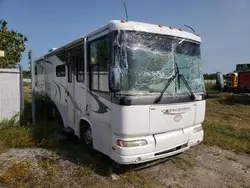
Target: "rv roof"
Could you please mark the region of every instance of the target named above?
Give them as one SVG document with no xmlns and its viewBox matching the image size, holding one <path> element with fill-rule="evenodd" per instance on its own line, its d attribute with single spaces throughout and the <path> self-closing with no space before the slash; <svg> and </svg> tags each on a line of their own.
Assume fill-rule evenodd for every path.
<svg viewBox="0 0 250 188">
<path fill-rule="evenodd" d="M 76 45 L 81 43 L 84 39 L 86 37 L 90 37 L 109 29 L 109 31 L 121 30 L 140 31 L 158 34 L 168 35 L 183 38 L 189 39 L 194 41 L 201 42 L 201 38 L 198 36 L 194 34 L 189 32 L 183 31 L 180 29 L 176 29 L 171 27 L 153 24 L 138 22 L 131 21 L 111 20 L 109 23 L 91 32 L 86 35 L 75 40 L 57 49 L 52 51 L 37 59 L 35 60 L 38 61 L 45 56 L 47 56 Z"/>
<path fill-rule="evenodd" d="M 175 36 L 177 37 L 189 39 L 199 42 L 201 42 L 201 38 L 195 34 L 184 31 L 167 26 L 165 26 L 153 24 L 139 22 L 135 22 L 131 21 L 125 22 L 114 20 L 113 20 L 109 22 L 109 27 L 111 31 L 116 30 L 127 30 L 142 31 L 152 33 L 167 35 Z"/>
</svg>

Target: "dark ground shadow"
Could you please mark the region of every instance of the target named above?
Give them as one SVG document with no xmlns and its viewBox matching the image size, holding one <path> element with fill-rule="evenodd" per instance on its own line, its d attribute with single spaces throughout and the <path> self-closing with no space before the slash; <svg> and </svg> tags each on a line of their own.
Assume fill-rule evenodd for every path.
<svg viewBox="0 0 250 188">
<path fill-rule="evenodd" d="M 79 165 L 90 168 L 97 174 L 103 176 L 109 176 L 113 173 L 120 175 L 125 173 L 129 171 L 137 171 L 159 165 L 160 164 L 164 163 L 169 160 L 170 160 L 170 158 L 166 158 L 150 162 L 143 163 L 139 164 L 124 165 L 120 165 L 111 160 L 109 157 L 97 151 L 89 149 L 82 143 L 77 139 L 69 138 L 71 139 L 64 140 L 63 143 L 63 147 L 59 148 L 58 152 L 61 157 L 62 158 L 70 161 L 78 165 Z"/>
<path fill-rule="evenodd" d="M 113 173 L 120 175 L 125 173 L 129 171 L 137 171 L 159 165 L 160 164 L 164 163 L 169 160 L 170 160 L 170 158 L 166 158 L 150 162 L 143 163 L 139 164 L 124 165 L 120 165 L 115 162 L 112 160 L 107 156 L 95 150 L 91 149 L 90 149 L 83 143 L 79 141 L 79 139 L 74 136 L 68 136 L 66 139 L 60 140 L 56 146 L 57 147 L 48 147 L 46 146 L 43 148 L 55 150 L 60 157 L 61 158 L 65 160 L 67 160 L 77 165 L 83 166 L 84 167 L 91 168 L 93 172 L 99 175 L 104 176 L 109 176 Z M 51 124 L 52 122 L 48 123 Z"/>
<path fill-rule="evenodd" d="M 212 93 L 208 93 L 208 99 L 215 99 L 222 104 L 231 105 L 241 104 L 242 105 L 250 105 L 250 94 L 238 94 L 223 92 L 210 92 Z"/>
<path fill-rule="evenodd" d="M 109 176 L 113 173 L 119 175 L 129 171 L 136 171 L 151 167 L 165 162 L 169 160 L 169 158 L 165 158 L 160 160 L 138 164 L 126 165 L 120 165 L 116 163 L 107 156 L 97 151 L 90 149 L 75 136 L 71 135 L 66 135 L 62 133 L 61 127 L 57 121 L 49 119 L 44 115 L 43 111 L 40 111 L 39 115 L 36 119 L 37 122 L 40 122 L 36 125 L 31 127 L 32 134 L 38 146 L 39 147 L 54 151 L 59 155 L 61 159 L 67 160 L 77 165 L 89 168 L 95 173 L 102 176 Z M 30 120 L 31 118 L 29 114 L 26 119 Z M 63 139 L 59 138 L 63 136 Z"/>
<path fill-rule="evenodd" d="M 229 105 L 241 104 L 242 105 L 250 105 L 250 95 L 240 94 L 233 94 L 229 96 L 226 96 L 224 100 L 222 100 L 223 103 Z"/>
<path fill-rule="evenodd" d="M 67 160 L 77 165 L 89 168 L 95 173 L 102 176 L 109 176 L 113 173 L 120 174 L 130 171 L 136 171 L 158 165 L 158 164 L 163 163 L 169 160 L 169 158 L 158 160 L 152 162 L 148 162 L 140 164 L 124 165 L 119 165 L 113 161 L 107 156 L 97 151 L 90 149 L 75 136 L 69 135 L 62 134 L 62 121 L 61 119 L 48 117 L 46 113 L 49 109 L 44 108 L 43 104 L 39 100 L 35 102 L 36 106 L 36 125 L 32 125 L 31 104 L 30 100 L 25 100 L 24 105 L 24 112 L 20 120 L 21 122 L 21 126 L 29 127 L 31 131 L 32 136 L 36 143 L 36 146 L 42 148 L 47 149 L 53 151 L 62 159 Z M 62 135 L 65 137 L 62 140 Z"/>
<path fill-rule="evenodd" d="M 65 135 L 62 131 L 62 126 L 61 124 L 62 120 L 58 120 L 58 118 L 51 118 L 46 115 L 46 109 L 42 108 L 40 103 L 36 103 L 36 125 L 32 125 L 31 120 L 31 103 L 26 101 L 24 113 L 22 119 L 22 125 L 30 127 L 31 133 L 38 147 L 39 147 L 53 151 L 62 159 L 67 160 L 77 165 L 89 168 L 95 173 L 102 176 L 109 176 L 113 173 L 120 175 L 129 171 L 136 171 L 148 168 L 164 163 L 171 158 L 166 158 L 149 162 L 139 164 L 123 165 L 119 165 L 112 160 L 107 156 L 97 151 L 90 149 L 75 136 L 71 135 Z"/>
</svg>

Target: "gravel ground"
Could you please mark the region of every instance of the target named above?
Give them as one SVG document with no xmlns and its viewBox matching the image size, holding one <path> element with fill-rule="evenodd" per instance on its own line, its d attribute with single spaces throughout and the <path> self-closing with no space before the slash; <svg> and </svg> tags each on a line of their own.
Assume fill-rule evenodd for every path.
<svg viewBox="0 0 250 188">
<path fill-rule="evenodd" d="M 68 187 L 72 188 L 77 187 L 188 187 L 209 187 L 250 187 L 250 157 L 246 155 L 240 155 L 233 152 L 201 144 L 197 147 L 191 149 L 180 155 L 168 159 L 164 159 L 134 167 L 131 171 L 131 164 L 129 170 L 117 175 L 111 174 L 106 176 L 95 173 L 91 168 L 70 161 L 56 156 L 50 151 L 41 148 L 19 149 L 11 149 L 4 153 L 0 154 L 0 177 L 6 177 L 6 174 L 13 174 L 14 177 L 7 182 L 9 184 L 0 183 L 0 187 L 61 187 Z M 24 163 L 26 162 L 30 163 L 28 167 L 29 171 L 21 174 L 19 178 L 10 171 L 15 163 Z"/>
</svg>

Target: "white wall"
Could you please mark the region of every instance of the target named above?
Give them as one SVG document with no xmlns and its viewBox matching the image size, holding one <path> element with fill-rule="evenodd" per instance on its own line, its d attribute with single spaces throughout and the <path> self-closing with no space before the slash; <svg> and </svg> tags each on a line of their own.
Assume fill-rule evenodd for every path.
<svg viewBox="0 0 250 188">
<path fill-rule="evenodd" d="M 4 119 L 9 119 L 13 117 L 15 115 L 20 113 L 21 101 L 21 92 L 22 92 L 20 88 L 20 73 L 19 69 L 0 69 L 0 122 Z"/>
<path fill-rule="evenodd" d="M 24 77 L 23 82 L 26 83 L 31 83 L 31 79 L 25 79 Z"/>
</svg>

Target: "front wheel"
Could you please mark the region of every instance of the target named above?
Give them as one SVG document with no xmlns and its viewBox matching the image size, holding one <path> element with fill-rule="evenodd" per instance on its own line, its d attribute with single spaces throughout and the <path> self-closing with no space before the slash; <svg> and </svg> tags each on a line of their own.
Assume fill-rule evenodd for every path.
<svg viewBox="0 0 250 188">
<path fill-rule="evenodd" d="M 92 149 L 93 147 L 93 142 L 92 131 L 90 127 L 87 123 L 83 122 L 85 123 L 81 123 L 80 132 L 80 140 L 85 143 L 88 148 Z"/>
</svg>

